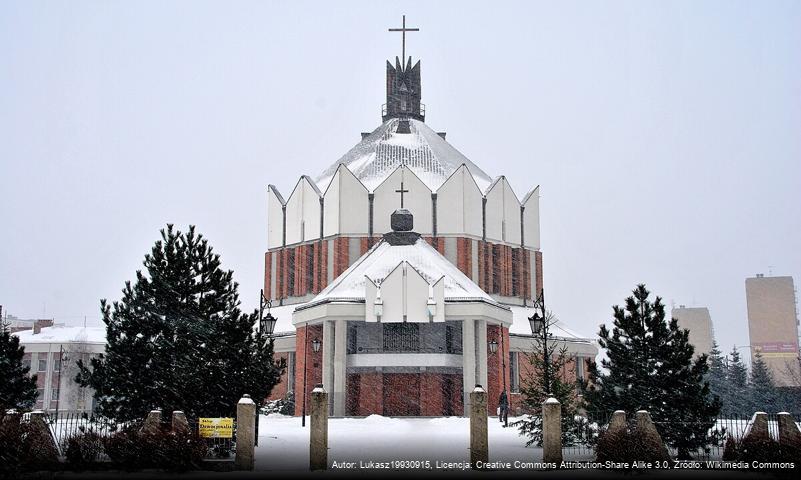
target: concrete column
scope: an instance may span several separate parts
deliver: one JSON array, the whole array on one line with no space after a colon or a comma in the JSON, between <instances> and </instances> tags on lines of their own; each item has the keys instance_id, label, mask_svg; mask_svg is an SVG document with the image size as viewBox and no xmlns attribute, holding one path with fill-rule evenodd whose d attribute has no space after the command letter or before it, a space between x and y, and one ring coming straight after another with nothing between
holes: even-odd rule
<instances>
[{"instance_id":1,"label":"concrete column","mask_svg":"<svg viewBox=\"0 0 801 480\"><path fill-rule=\"evenodd\" d=\"M763 412L755 412L749 425L748 426L744 437L751 435L755 435L759 438L769 438L768 421L767 413Z\"/></svg>"},{"instance_id":2,"label":"concrete column","mask_svg":"<svg viewBox=\"0 0 801 480\"><path fill-rule=\"evenodd\" d=\"M333 368L334 372L333 387L333 415L338 416L345 416L345 410L346 374L347 332L347 324L345 320L336 320L335 330Z\"/></svg>"},{"instance_id":3,"label":"concrete column","mask_svg":"<svg viewBox=\"0 0 801 480\"><path fill-rule=\"evenodd\" d=\"M477 469L476 462L488 463L488 427L487 404L487 393L480 385L476 385L472 392L469 394L470 398L470 460L472 468Z\"/></svg>"},{"instance_id":4,"label":"concrete column","mask_svg":"<svg viewBox=\"0 0 801 480\"><path fill-rule=\"evenodd\" d=\"M659 449L664 460L671 460L667 449L650 416L649 412L644 410L636 411L637 428L645 438L645 441L649 442ZM767 423L765 425L767 429Z\"/></svg>"},{"instance_id":5,"label":"concrete column","mask_svg":"<svg viewBox=\"0 0 801 480\"><path fill-rule=\"evenodd\" d=\"M611 433L614 432L626 432L627 430L626 416L625 411L621 410L616 410L613 414L607 431Z\"/></svg>"},{"instance_id":6,"label":"concrete column","mask_svg":"<svg viewBox=\"0 0 801 480\"><path fill-rule=\"evenodd\" d=\"M542 405L542 424L543 446L543 461L559 465L562 461L561 416L561 405L557 399L550 397Z\"/></svg>"},{"instance_id":7,"label":"concrete column","mask_svg":"<svg viewBox=\"0 0 801 480\"><path fill-rule=\"evenodd\" d=\"M476 350L476 363L477 367L476 372L477 378L476 383L483 385L488 385L488 355L487 326L486 320L476 320L475 324Z\"/></svg>"},{"instance_id":8,"label":"concrete column","mask_svg":"<svg viewBox=\"0 0 801 480\"><path fill-rule=\"evenodd\" d=\"M796 447L801 445L801 431L790 413L784 412L778 413L779 442L782 447Z\"/></svg>"},{"instance_id":9,"label":"concrete column","mask_svg":"<svg viewBox=\"0 0 801 480\"><path fill-rule=\"evenodd\" d=\"M42 469L57 469L59 465L58 459L59 451L51 433L50 429L45 420L45 413L41 410L36 410L30 413L29 423L30 431L27 438L29 444L37 446L28 453L31 457L32 464Z\"/></svg>"},{"instance_id":10,"label":"concrete column","mask_svg":"<svg viewBox=\"0 0 801 480\"><path fill-rule=\"evenodd\" d=\"M255 435L256 405L249 395L245 394L238 402L237 407L236 444L235 466L237 470L253 470L255 458Z\"/></svg>"},{"instance_id":11,"label":"concrete column","mask_svg":"<svg viewBox=\"0 0 801 480\"><path fill-rule=\"evenodd\" d=\"M310 447L309 454L311 470L327 470L328 432L328 395L321 384L318 384L311 393L310 440Z\"/></svg>"},{"instance_id":12,"label":"concrete column","mask_svg":"<svg viewBox=\"0 0 801 480\"><path fill-rule=\"evenodd\" d=\"M141 431L148 433L158 433L160 430L161 420L162 414L161 410L156 409L149 412L145 419L142 426Z\"/></svg>"},{"instance_id":13,"label":"concrete column","mask_svg":"<svg viewBox=\"0 0 801 480\"><path fill-rule=\"evenodd\" d=\"M172 411L172 428L173 432L178 433L189 433L189 427L187 419L185 413L182 411Z\"/></svg>"},{"instance_id":14,"label":"concrete column","mask_svg":"<svg viewBox=\"0 0 801 480\"><path fill-rule=\"evenodd\" d=\"M477 383L476 374L475 330L474 323L472 319L462 321L462 337L463 343L462 347L463 371L463 395L464 415L469 417L470 407L470 396L469 394Z\"/></svg>"},{"instance_id":15,"label":"concrete column","mask_svg":"<svg viewBox=\"0 0 801 480\"><path fill-rule=\"evenodd\" d=\"M334 336L334 321L325 321L323 322L322 355L322 382L328 389L332 389L334 382L334 357L335 353ZM329 405L329 413L332 413L333 409L333 405Z\"/></svg>"}]
</instances>

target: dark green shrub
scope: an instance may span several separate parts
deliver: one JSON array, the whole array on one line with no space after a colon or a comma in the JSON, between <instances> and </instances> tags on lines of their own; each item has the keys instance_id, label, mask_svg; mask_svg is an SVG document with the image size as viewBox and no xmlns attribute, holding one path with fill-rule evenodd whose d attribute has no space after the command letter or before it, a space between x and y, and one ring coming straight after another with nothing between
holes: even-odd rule
<instances>
[{"instance_id":1,"label":"dark green shrub","mask_svg":"<svg viewBox=\"0 0 801 480\"><path fill-rule=\"evenodd\" d=\"M142 431L140 426L127 428L107 438L105 444L106 453L119 467L128 470L148 468L155 468L173 471L183 471L199 468L207 450L205 442L195 432L173 432L167 426L151 431Z\"/></svg>"},{"instance_id":2,"label":"dark green shrub","mask_svg":"<svg viewBox=\"0 0 801 480\"><path fill-rule=\"evenodd\" d=\"M104 448L106 453L113 463L120 468L127 470L132 470L144 468L148 468L153 458L153 454L150 443L144 441L143 435L140 432L141 425L136 424L128 426L106 438L104 442Z\"/></svg>"},{"instance_id":3,"label":"dark green shrub","mask_svg":"<svg viewBox=\"0 0 801 480\"><path fill-rule=\"evenodd\" d=\"M737 447L738 456L738 460L750 462L754 461L763 462L767 462L780 461L780 450L778 442L774 440L766 433L751 433L742 440Z\"/></svg>"},{"instance_id":4,"label":"dark green shrub","mask_svg":"<svg viewBox=\"0 0 801 480\"><path fill-rule=\"evenodd\" d=\"M96 432L91 431L83 431L68 438L66 444L66 450L65 454L67 462L72 469L79 470L90 468L99 458L103 451L103 440Z\"/></svg>"},{"instance_id":5,"label":"dark green shrub","mask_svg":"<svg viewBox=\"0 0 801 480\"><path fill-rule=\"evenodd\" d=\"M651 436L646 434L637 427L636 423L630 423L627 430L604 431L599 435L596 447L596 461L601 462L611 461L616 462L626 462L630 463L635 461L652 462L669 462L670 458L664 446Z\"/></svg>"},{"instance_id":6,"label":"dark green shrub","mask_svg":"<svg viewBox=\"0 0 801 480\"><path fill-rule=\"evenodd\" d=\"M726 440L722 457L722 460L727 461L736 461L739 455L737 443L733 437L729 436Z\"/></svg>"}]
</instances>

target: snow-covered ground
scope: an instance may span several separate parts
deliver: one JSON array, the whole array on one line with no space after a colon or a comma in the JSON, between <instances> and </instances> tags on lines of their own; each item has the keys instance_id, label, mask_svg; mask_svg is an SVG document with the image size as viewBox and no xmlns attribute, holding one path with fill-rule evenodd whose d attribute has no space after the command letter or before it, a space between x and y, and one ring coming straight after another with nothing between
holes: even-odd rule
<instances>
[{"instance_id":1,"label":"snow-covered ground","mask_svg":"<svg viewBox=\"0 0 801 480\"><path fill-rule=\"evenodd\" d=\"M457 417L421 418L393 418L373 415L366 418L334 418L329 420L329 462L389 461L398 460L441 462L469 462L469 419ZM256 470L303 470L309 467L309 419L303 429L300 417L290 417L274 414L260 417L259 432L259 444L256 450ZM489 417L489 461L509 461L542 462L542 448L525 447L525 438L520 436L516 428L503 428L497 418ZM516 420L510 417L509 422Z\"/></svg>"}]
</instances>

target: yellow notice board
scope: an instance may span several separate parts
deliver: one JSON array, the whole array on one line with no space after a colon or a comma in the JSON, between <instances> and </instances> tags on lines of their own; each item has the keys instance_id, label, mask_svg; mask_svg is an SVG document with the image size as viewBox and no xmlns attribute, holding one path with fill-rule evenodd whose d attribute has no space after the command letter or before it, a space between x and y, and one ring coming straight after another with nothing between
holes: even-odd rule
<instances>
[{"instance_id":1,"label":"yellow notice board","mask_svg":"<svg viewBox=\"0 0 801 480\"><path fill-rule=\"evenodd\" d=\"M199 436L205 438L232 438L233 430L233 418L199 418Z\"/></svg>"}]
</instances>

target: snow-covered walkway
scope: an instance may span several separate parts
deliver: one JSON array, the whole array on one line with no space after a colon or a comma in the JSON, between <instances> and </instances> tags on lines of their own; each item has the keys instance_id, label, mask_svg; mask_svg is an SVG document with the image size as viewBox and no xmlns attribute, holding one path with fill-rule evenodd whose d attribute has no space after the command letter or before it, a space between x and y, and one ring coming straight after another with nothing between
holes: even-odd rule
<instances>
[{"instance_id":1,"label":"snow-covered walkway","mask_svg":"<svg viewBox=\"0 0 801 480\"><path fill-rule=\"evenodd\" d=\"M442 462L469 462L469 419L458 417L424 418L393 418L373 415L366 418L334 418L329 420L329 462L383 462L395 460ZM300 417L289 417L280 415L260 416L259 433L259 445L256 450L256 470L307 470L309 463L309 420L303 429ZM519 435L516 427L503 428L496 418L490 417L489 422L489 461L507 461L542 462L542 448L524 448L525 439ZM510 423L516 419L509 418Z\"/></svg>"}]
</instances>

